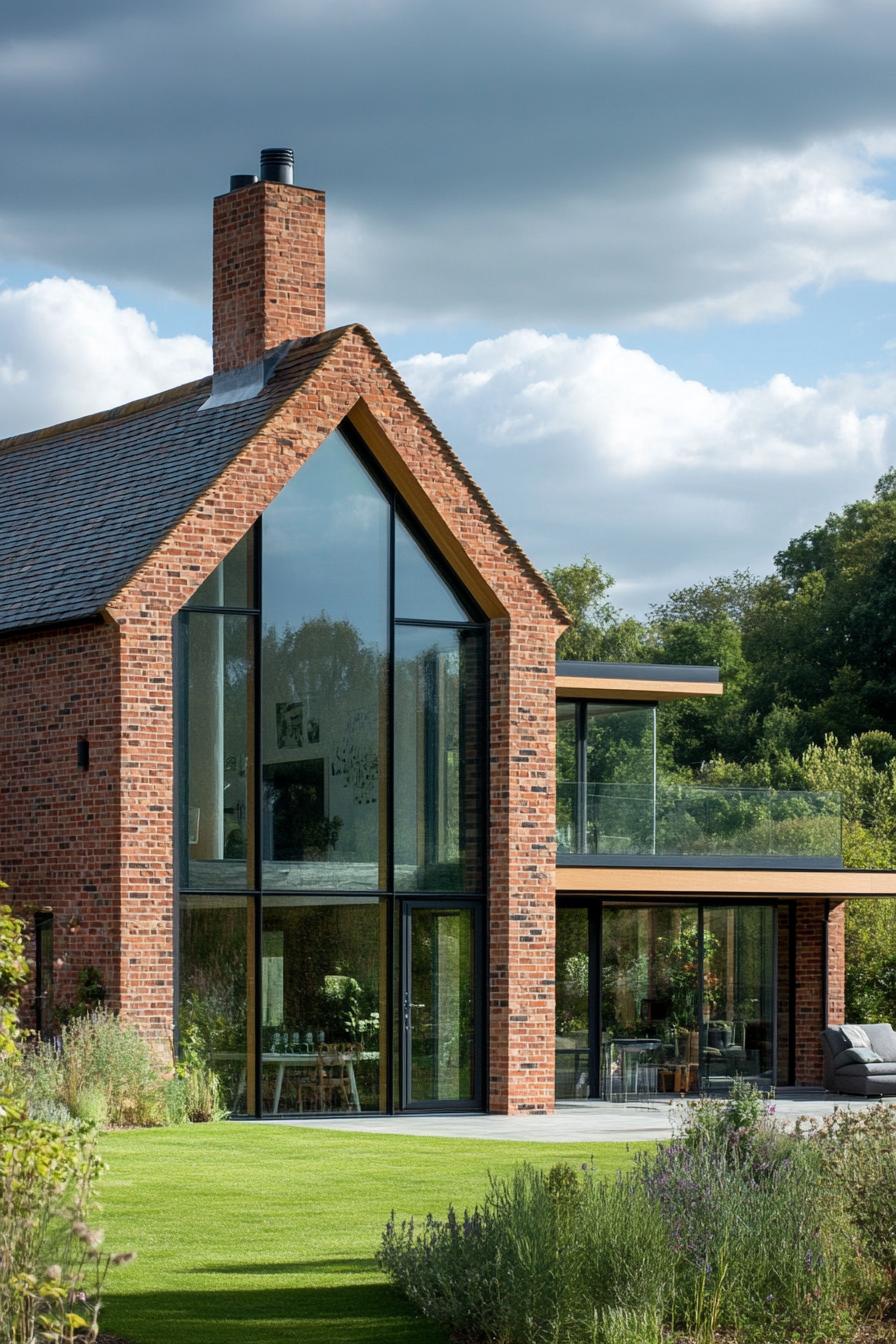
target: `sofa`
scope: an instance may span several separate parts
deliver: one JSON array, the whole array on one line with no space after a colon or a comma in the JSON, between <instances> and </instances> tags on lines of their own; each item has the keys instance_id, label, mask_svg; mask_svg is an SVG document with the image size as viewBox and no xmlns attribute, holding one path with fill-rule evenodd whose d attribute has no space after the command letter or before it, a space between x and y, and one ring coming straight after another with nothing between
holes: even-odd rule
<instances>
[{"instance_id":1,"label":"sofa","mask_svg":"<svg viewBox=\"0 0 896 1344\"><path fill-rule=\"evenodd\" d=\"M896 1032L889 1023L829 1026L821 1032L824 1056L824 1085L828 1091L864 1096L896 1096Z\"/></svg>"}]
</instances>

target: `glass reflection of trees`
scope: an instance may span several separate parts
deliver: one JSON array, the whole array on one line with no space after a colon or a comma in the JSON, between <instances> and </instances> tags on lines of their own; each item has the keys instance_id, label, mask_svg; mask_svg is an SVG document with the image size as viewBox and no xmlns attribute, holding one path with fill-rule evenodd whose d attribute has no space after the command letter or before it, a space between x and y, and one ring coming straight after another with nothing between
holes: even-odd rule
<instances>
[{"instance_id":1,"label":"glass reflection of trees","mask_svg":"<svg viewBox=\"0 0 896 1344\"><path fill-rule=\"evenodd\" d=\"M387 663L382 652L365 644L354 625L345 620L331 620L322 614L296 629L265 627L262 645L265 697L263 733L263 776L265 823L265 887L339 887L365 889L385 886L385 838L380 815L380 782L385 773L385 743L380 725L384 715Z\"/></svg>"}]
</instances>

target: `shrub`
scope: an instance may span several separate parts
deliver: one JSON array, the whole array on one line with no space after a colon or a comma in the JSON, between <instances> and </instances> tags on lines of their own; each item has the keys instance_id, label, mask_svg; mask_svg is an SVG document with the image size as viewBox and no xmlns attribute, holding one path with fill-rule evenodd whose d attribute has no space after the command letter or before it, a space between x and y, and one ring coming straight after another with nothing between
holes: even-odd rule
<instances>
[{"instance_id":1,"label":"shrub","mask_svg":"<svg viewBox=\"0 0 896 1344\"><path fill-rule=\"evenodd\" d=\"M226 1117L228 1113L221 1103L219 1082L217 1074L204 1066L180 1065L174 1077L168 1080L165 1086L165 1098L168 1123L174 1125L217 1121Z\"/></svg>"},{"instance_id":2,"label":"shrub","mask_svg":"<svg viewBox=\"0 0 896 1344\"><path fill-rule=\"evenodd\" d=\"M507 1344L617 1344L658 1338L658 1313L668 1276L665 1234L637 1179L630 1175L606 1182L562 1164L544 1174L524 1164L505 1180L492 1179L482 1207L459 1218L452 1208L444 1221L429 1216L419 1232L412 1222L387 1224L378 1258L380 1265L423 1314L447 1327L457 1341L495 1340ZM619 1300L627 1285L638 1284L638 1305Z\"/></svg>"},{"instance_id":3,"label":"shrub","mask_svg":"<svg viewBox=\"0 0 896 1344\"><path fill-rule=\"evenodd\" d=\"M466 1344L659 1344L685 1338L705 1344L714 1339L760 1344L772 1341L846 1343L880 1296L883 1275L864 1251L878 1201L892 1200L880 1239L893 1237L893 1175L879 1178L877 1165L892 1148L896 1121L882 1120L871 1147L862 1149L863 1173L876 1190L860 1227L839 1177L832 1181L832 1162L858 1162L852 1133L814 1143L775 1129L764 1097L743 1083L723 1102L704 1101L686 1109L679 1133L628 1172L608 1181L561 1164L544 1174L523 1165L505 1180L491 1180L482 1208L459 1218L452 1208L443 1221L429 1215L421 1229L390 1219L382 1241L378 1262L413 1303ZM865 1188L860 1175L853 1199Z\"/></svg>"},{"instance_id":4,"label":"shrub","mask_svg":"<svg viewBox=\"0 0 896 1344\"><path fill-rule=\"evenodd\" d=\"M27 976L21 925L6 907L0 907L0 1057L4 1062L0 1092L0 1339L5 1344L64 1344L96 1338L101 1288L110 1265L132 1257L108 1255L101 1250L102 1234L88 1227L93 1186L101 1168L91 1131L78 1126L55 1124L28 1116L22 1097L24 1075L17 1015L19 988Z\"/></svg>"},{"instance_id":5,"label":"shrub","mask_svg":"<svg viewBox=\"0 0 896 1344\"><path fill-rule=\"evenodd\" d=\"M827 1179L817 1153L800 1140L783 1136L767 1147L761 1134L755 1143L698 1144L684 1136L661 1148L641 1165L644 1183L652 1204L661 1212L675 1266L675 1289L666 1307L666 1320L682 1324L700 1340L711 1340L719 1329L735 1332L738 1339L762 1344L771 1339L850 1340L859 1313L872 1297L875 1283L856 1252L856 1238L845 1212L840 1190Z\"/></svg>"},{"instance_id":6,"label":"shrub","mask_svg":"<svg viewBox=\"0 0 896 1344\"><path fill-rule=\"evenodd\" d=\"M150 1046L135 1029L103 1008L72 1020L61 1029L58 1046L45 1042L38 1045L33 1073L56 1073L59 1082L56 1097L74 1117L115 1126L163 1124L166 1118L164 1078Z\"/></svg>"},{"instance_id":7,"label":"shrub","mask_svg":"<svg viewBox=\"0 0 896 1344\"><path fill-rule=\"evenodd\" d=\"M886 1276L888 1297L891 1303L896 1299L896 1109L882 1103L860 1111L837 1110L814 1128L810 1137L810 1144L817 1149L828 1178L843 1194L852 1220L859 1231L865 1251Z\"/></svg>"},{"instance_id":8,"label":"shrub","mask_svg":"<svg viewBox=\"0 0 896 1344\"><path fill-rule=\"evenodd\" d=\"M111 1255L102 1251L102 1233L88 1227L94 1184L103 1167L96 1153L92 1131L78 1127L65 1127L28 1119L23 1110L10 1106L0 1131L0 1339L6 1344L62 1344L96 1338L101 1292L109 1266L131 1260L131 1255Z\"/></svg>"},{"instance_id":9,"label":"shrub","mask_svg":"<svg viewBox=\"0 0 896 1344\"><path fill-rule=\"evenodd\" d=\"M181 1104L185 1120L195 1123L221 1120L230 1113L222 1103L220 1079L215 1070L208 1064L201 1037L195 1029L186 1029L181 1036L181 1055L177 1068L177 1080L181 1085Z\"/></svg>"},{"instance_id":10,"label":"shrub","mask_svg":"<svg viewBox=\"0 0 896 1344\"><path fill-rule=\"evenodd\" d=\"M28 1109L32 1119L75 1119L101 1126L147 1126L218 1120L227 1114L221 1104L218 1077L199 1057L187 1056L171 1075L136 1029L103 1008L70 1019L53 1042L39 1042L26 1054L23 1066Z\"/></svg>"}]
</instances>

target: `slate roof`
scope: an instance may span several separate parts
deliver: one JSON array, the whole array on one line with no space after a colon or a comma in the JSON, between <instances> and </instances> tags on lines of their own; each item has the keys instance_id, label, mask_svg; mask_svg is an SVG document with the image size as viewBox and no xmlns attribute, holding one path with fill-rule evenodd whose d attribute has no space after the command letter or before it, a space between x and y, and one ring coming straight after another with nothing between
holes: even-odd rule
<instances>
[{"instance_id":1,"label":"slate roof","mask_svg":"<svg viewBox=\"0 0 896 1344\"><path fill-rule=\"evenodd\" d=\"M349 330L360 335L402 397L431 429L446 457L493 518L505 542L561 622L570 619L554 593L500 521L484 495L368 331L356 324L293 343L260 393L247 401L199 410L212 391L210 377L88 417L0 441L0 633L37 626L88 619L99 614L180 519L265 423L322 363Z\"/></svg>"},{"instance_id":2,"label":"slate roof","mask_svg":"<svg viewBox=\"0 0 896 1344\"><path fill-rule=\"evenodd\" d=\"M210 377L86 418L0 441L0 631L92 617L102 610L196 500L263 425L318 366L343 334L344 328L293 344L266 386L253 400L199 411L212 390Z\"/></svg>"}]
</instances>

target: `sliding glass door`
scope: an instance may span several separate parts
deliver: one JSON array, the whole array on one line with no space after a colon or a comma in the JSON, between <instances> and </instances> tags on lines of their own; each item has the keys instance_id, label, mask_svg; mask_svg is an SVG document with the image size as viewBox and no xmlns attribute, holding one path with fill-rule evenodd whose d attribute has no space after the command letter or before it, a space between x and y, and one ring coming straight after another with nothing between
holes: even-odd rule
<instances>
[{"instance_id":1,"label":"sliding glass door","mask_svg":"<svg viewBox=\"0 0 896 1344\"><path fill-rule=\"evenodd\" d=\"M559 904L557 915L556 1012L556 1095L561 1101L600 1096L611 1101L650 1094L685 1095L726 1090L738 1076L768 1088L776 1076L776 913L771 905L698 903L682 905L597 901L586 904Z\"/></svg>"},{"instance_id":2,"label":"sliding glass door","mask_svg":"<svg viewBox=\"0 0 896 1344\"><path fill-rule=\"evenodd\" d=\"M603 1094L609 1098L634 1091L694 1092L699 1088L700 1040L700 910L687 906L604 906L602 916L601 1014Z\"/></svg>"},{"instance_id":3,"label":"sliding glass door","mask_svg":"<svg viewBox=\"0 0 896 1344\"><path fill-rule=\"evenodd\" d=\"M767 905L711 906L704 911L703 948L703 1015L705 1024L701 1059L705 1084L710 1089L725 1088L734 1076L744 1076L767 1089L775 1079L775 911Z\"/></svg>"}]
</instances>

